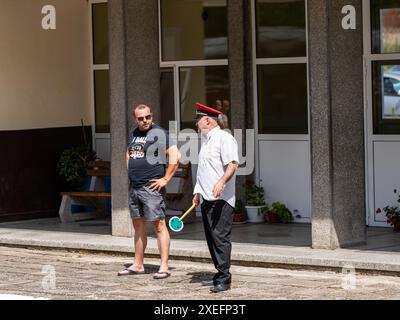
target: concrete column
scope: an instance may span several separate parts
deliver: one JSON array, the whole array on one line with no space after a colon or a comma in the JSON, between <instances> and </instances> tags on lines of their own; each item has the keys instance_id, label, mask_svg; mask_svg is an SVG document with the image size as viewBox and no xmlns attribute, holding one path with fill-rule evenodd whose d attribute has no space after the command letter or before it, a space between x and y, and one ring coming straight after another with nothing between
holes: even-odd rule
<instances>
[{"instance_id":1,"label":"concrete column","mask_svg":"<svg viewBox=\"0 0 400 320\"><path fill-rule=\"evenodd\" d=\"M244 32L243 42L244 50L244 59L245 65L244 70L245 92L245 128L255 128L254 119L254 113L253 88L254 87L253 80L253 61L252 38L253 30L251 18L252 9L251 0L243 0Z\"/></svg>"},{"instance_id":2,"label":"concrete column","mask_svg":"<svg viewBox=\"0 0 400 320\"><path fill-rule=\"evenodd\" d=\"M240 1L227 1L228 19L228 41L229 63L230 102L231 106L230 118L230 122L232 130L237 129L246 129L246 120L246 98L245 67L245 45L244 41L245 35L245 18L244 1L240 0ZM236 192L238 199L243 198L244 192L244 188L243 188L245 177L241 176L237 176L236 182L237 188L237 192ZM245 132L243 132L243 151L245 151ZM252 149L248 152L254 152Z\"/></svg>"},{"instance_id":3,"label":"concrete column","mask_svg":"<svg viewBox=\"0 0 400 320\"><path fill-rule=\"evenodd\" d=\"M244 52L244 26L243 1L228 1L228 41L229 63L230 100L231 106L231 110L230 121L233 129L238 128L244 128L245 120L245 82L244 78L245 74L244 71L245 67Z\"/></svg>"},{"instance_id":4,"label":"concrete column","mask_svg":"<svg viewBox=\"0 0 400 320\"><path fill-rule=\"evenodd\" d=\"M158 37L158 13L157 0L108 0L109 23L110 77L110 113L112 160L112 234L116 236L132 236L132 226L128 206L128 181L125 156L128 132L133 123L132 111L137 104L144 103L151 107L155 115L155 119L157 123L160 112L160 91Z\"/></svg>"},{"instance_id":5,"label":"concrete column","mask_svg":"<svg viewBox=\"0 0 400 320\"><path fill-rule=\"evenodd\" d=\"M123 0L109 0L108 5L109 47L109 59L110 69L109 73L110 93L110 117L111 139L111 165L112 193L112 235L117 236L131 236L131 225L128 207L128 182L125 157L128 126L127 116L126 77L125 41Z\"/></svg>"},{"instance_id":6,"label":"concrete column","mask_svg":"<svg viewBox=\"0 0 400 320\"><path fill-rule=\"evenodd\" d=\"M158 41L159 36L158 29L158 0L126 0L124 5L125 13L126 55L127 95L129 107L128 118L130 126L133 122L132 113L132 108L141 103L149 105L153 110L155 123L159 122L160 116L160 83L159 50Z\"/></svg>"},{"instance_id":7,"label":"concrete column","mask_svg":"<svg viewBox=\"0 0 400 320\"><path fill-rule=\"evenodd\" d=\"M366 237L364 146L363 74L362 17L361 0L308 0L309 39L310 96L311 114L312 197L313 216L312 221L312 248L334 249L364 242ZM346 5L352 5L356 8L357 30L343 30L342 25L342 8Z\"/></svg>"}]
</instances>

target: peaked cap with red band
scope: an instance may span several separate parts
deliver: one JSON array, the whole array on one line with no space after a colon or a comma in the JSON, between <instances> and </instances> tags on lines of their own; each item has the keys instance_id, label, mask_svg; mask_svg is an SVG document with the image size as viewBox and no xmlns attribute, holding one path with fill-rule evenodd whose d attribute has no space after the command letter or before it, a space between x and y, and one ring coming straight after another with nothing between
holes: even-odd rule
<instances>
[{"instance_id":1,"label":"peaked cap with red band","mask_svg":"<svg viewBox=\"0 0 400 320\"><path fill-rule=\"evenodd\" d=\"M207 106L203 105L199 103L196 103L196 118L198 118L202 116L207 116L215 118L219 118L219 116L223 114L223 113L217 110Z\"/></svg>"}]
</instances>

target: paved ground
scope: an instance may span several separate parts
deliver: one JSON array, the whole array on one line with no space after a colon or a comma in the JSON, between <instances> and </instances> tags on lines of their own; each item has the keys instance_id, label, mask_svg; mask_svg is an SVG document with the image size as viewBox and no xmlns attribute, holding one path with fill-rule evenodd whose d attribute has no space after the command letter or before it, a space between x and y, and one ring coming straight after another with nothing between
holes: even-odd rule
<instances>
[{"instance_id":1,"label":"paved ground","mask_svg":"<svg viewBox=\"0 0 400 320\"><path fill-rule=\"evenodd\" d=\"M400 276L400 234L384 228L369 229L366 246L332 250L312 249L310 245L305 244L311 232L310 226L298 224L280 224L274 225L262 224L234 225L233 235L232 259L242 265L255 265L267 267L273 266L302 267L307 266L321 270L336 270L340 272L343 266L352 265L358 270L366 270L388 274L387 271ZM87 250L129 255L133 254L132 238L112 236L106 231L110 226L110 221L88 221L76 223L61 224L59 219L40 219L34 220L0 224L0 246L23 246L39 248L53 248L57 250L71 249L76 250ZM201 259L210 258L202 227L196 222L187 225L182 233L172 234L171 248L170 253L176 259L186 259L190 258ZM158 256L159 252L156 238L149 233L146 253Z\"/></svg>"},{"instance_id":2,"label":"paved ground","mask_svg":"<svg viewBox=\"0 0 400 320\"><path fill-rule=\"evenodd\" d=\"M129 263L131 259L125 256L115 256L83 252L49 251L18 248L0 247L0 299L16 298L12 295L36 298L57 299L127 299L156 300L217 299L240 300L295 299L400 299L400 277L361 275L356 275L318 271L300 271L234 266L232 270L234 277L233 285L230 291L214 295L202 282L208 280L212 277L214 270L210 263L205 263L182 261L171 261L172 277L162 280L153 280L152 275L158 268L158 259L146 259L147 274L143 275L116 277L117 271L122 268L124 263Z\"/></svg>"}]
</instances>

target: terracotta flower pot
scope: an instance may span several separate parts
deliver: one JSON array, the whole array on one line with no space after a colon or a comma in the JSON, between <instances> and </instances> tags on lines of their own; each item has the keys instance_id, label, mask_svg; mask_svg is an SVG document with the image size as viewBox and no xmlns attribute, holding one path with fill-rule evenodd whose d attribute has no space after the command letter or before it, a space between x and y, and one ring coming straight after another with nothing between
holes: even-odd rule
<instances>
[{"instance_id":1,"label":"terracotta flower pot","mask_svg":"<svg viewBox=\"0 0 400 320\"><path fill-rule=\"evenodd\" d=\"M400 232L400 216L395 216L397 217L393 217L390 219L392 224L393 224L393 230L396 232Z\"/></svg>"},{"instance_id":2,"label":"terracotta flower pot","mask_svg":"<svg viewBox=\"0 0 400 320\"><path fill-rule=\"evenodd\" d=\"M245 212L240 212L236 213L236 212L234 213L233 224L242 224L247 223L247 217Z\"/></svg>"},{"instance_id":3,"label":"terracotta flower pot","mask_svg":"<svg viewBox=\"0 0 400 320\"><path fill-rule=\"evenodd\" d=\"M271 223L280 223L280 219L278 215L276 213L269 211L267 214L268 218L268 222Z\"/></svg>"}]
</instances>

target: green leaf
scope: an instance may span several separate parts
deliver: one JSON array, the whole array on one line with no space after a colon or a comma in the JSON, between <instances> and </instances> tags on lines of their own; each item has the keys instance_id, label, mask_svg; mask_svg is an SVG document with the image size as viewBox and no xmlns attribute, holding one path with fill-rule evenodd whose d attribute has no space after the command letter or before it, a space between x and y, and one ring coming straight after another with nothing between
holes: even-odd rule
<instances>
[{"instance_id":1,"label":"green leaf","mask_svg":"<svg viewBox=\"0 0 400 320\"><path fill-rule=\"evenodd\" d=\"M59 175L66 184L71 191L77 191L82 189L84 182L86 174L88 162L96 160L97 156L95 151L91 149L86 145L81 145L64 150L58 162L57 167L57 171Z\"/></svg>"}]
</instances>

